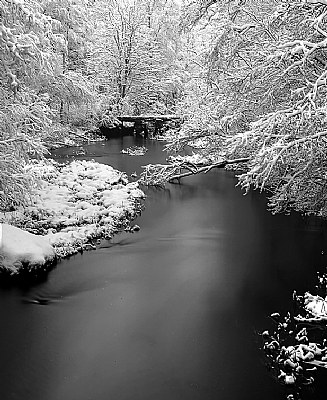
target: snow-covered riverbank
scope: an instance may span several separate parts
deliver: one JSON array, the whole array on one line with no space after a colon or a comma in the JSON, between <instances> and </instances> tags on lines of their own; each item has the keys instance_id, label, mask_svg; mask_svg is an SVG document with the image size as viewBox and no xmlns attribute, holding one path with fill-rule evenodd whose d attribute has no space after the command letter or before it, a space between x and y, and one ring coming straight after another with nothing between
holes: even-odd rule
<instances>
[{"instance_id":1,"label":"snow-covered riverbank","mask_svg":"<svg viewBox=\"0 0 327 400\"><path fill-rule=\"evenodd\" d=\"M54 248L52 247L47 239L39 235L35 235L14 226L6 224L1 224L2 238L0 244L0 261L1 269L13 274L15 274L19 272L23 266L30 271L39 268L45 269L56 261L57 257Z\"/></svg>"},{"instance_id":2,"label":"snow-covered riverbank","mask_svg":"<svg viewBox=\"0 0 327 400\"><path fill-rule=\"evenodd\" d=\"M36 163L30 167L41 179L40 187L34 190L31 205L24 209L13 213L0 213L0 222L10 224L36 235L31 236L21 231L15 231L7 225L3 225L2 244L0 244L0 256L1 268L17 274L23 267L35 266L42 266L50 261L54 261L56 257L66 257L81 251L95 248L96 240L104 238L109 238L115 233L127 227L141 209L140 200L145 196L136 183L129 183L126 175L109 166L90 161L74 161L67 165L61 166L53 162L45 163ZM35 245L40 250L40 240L45 243L43 257L35 257L35 251L27 251ZM19 242L14 237L20 237ZM54 252L51 258L51 248Z\"/></svg>"}]
</instances>

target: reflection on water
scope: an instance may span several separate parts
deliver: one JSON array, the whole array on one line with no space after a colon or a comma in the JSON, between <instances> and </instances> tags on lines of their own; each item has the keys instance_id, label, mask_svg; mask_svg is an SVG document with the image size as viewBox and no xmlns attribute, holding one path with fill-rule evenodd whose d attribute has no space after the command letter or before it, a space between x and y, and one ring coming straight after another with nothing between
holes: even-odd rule
<instances>
[{"instance_id":1,"label":"reflection on water","mask_svg":"<svg viewBox=\"0 0 327 400\"><path fill-rule=\"evenodd\" d=\"M62 262L50 274L46 282L25 289L9 288L0 290L0 315L2 323L0 332L0 399L49 400L109 400L224 400L283 399L283 392L265 369L255 332L267 328L267 315L276 310L288 310L293 289L304 292L314 284L316 270L326 265L326 242L324 225L316 219L304 219L299 216L272 216L266 212L264 199L254 194L244 197L237 188L232 174L222 171L212 171L206 175L186 179L182 185L169 185L166 190L149 189L145 210L137 221L142 231L133 234L123 233L97 251L83 254ZM126 137L86 147L87 155L131 173L147 162L164 161L161 143L147 142L149 150L145 157L132 157L120 154L121 149L140 143ZM322 389L311 396L317 400L326 398Z\"/></svg>"}]
</instances>

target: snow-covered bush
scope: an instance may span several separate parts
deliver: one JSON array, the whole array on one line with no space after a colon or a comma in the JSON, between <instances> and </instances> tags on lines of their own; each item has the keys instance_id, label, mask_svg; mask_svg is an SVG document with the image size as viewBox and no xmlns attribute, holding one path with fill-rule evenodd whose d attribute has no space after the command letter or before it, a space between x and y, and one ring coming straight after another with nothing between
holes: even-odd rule
<instances>
[{"instance_id":1,"label":"snow-covered bush","mask_svg":"<svg viewBox=\"0 0 327 400\"><path fill-rule=\"evenodd\" d=\"M47 162L31 164L29 173L40 179L40 187L34 190L32 194L31 204L19 213L13 214L7 221L32 233L44 235L60 257L70 255L82 250L91 248L98 238L109 238L116 232L128 226L130 222L138 213L142 207L140 201L144 197L144 193L139 189L137 183L129 183L126 175L119 171L115 170L110 166L97 163L93 161L74 161L70 164L62 165Z\"/></svg>"}]
</instances>

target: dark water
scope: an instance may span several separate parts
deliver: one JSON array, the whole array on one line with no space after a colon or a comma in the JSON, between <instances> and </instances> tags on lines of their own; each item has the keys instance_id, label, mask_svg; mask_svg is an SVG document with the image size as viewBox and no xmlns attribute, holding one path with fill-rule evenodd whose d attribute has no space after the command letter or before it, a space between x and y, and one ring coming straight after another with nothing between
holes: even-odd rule
<instances>
[{"instance_id":1,"label":"dark water","mask_svg":"<svg viewBox=\"0 0 327 400\"><path fill-rule=\"evenodd\" d=\"M290 307L292 290L305 291L315 284L315 271L327 265L327 240L325 226L318 220L293 216L271 216L266 210L264 197L253 193L245 197L236 189L233 174L223 171L213 171L206 175L189 178L180 186L169 186L165 191L149 190L144 213L136 222L143 228L137 233L120 235L97 251L82 254L62 262L49 275L47 281L31 287L1 288L0 293L0 400L51 400L275 400L284 398L283 392L265 368L256 333L271 326L267 316L274 311L286 311ZM149 151L145 157L133 157L119 154L121 148L134 144L132 137L86 147L87 156L131 173L147 162L163 161L160 143L148 142ZM306 397L318 400L325 399L326 385L322 374L319 390Z\"/></svg>"}]
</instances>

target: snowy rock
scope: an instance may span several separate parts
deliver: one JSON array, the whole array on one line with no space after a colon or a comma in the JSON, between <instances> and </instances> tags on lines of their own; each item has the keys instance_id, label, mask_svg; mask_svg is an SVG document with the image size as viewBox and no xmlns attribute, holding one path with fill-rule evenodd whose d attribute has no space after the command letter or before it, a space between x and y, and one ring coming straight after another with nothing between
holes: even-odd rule
<instances>
[{"instance_id":1,"label":"snowy rock","mask_svg":"<svg viewBox=\"0 0 327 400\"><path fill-rule=\"evenodd\" d=\"M288 385L293 385L295 382L295 377L292 375L286 375L285 378L285 384Z\"/></svg>"},{"instance_id":2,"label":"snowy rock","mask_svg":"<svg viewBox=\"0 0 327 400\"><path fill-rule=\"evenodd\" d=\"M56 257L54 249L44 237L30 233L16 227L6 224L1 224L0 247L0 268L7 270L13 274L17 273L21 268L26 266L27 268L44 266L45 264L52 263Z\"/></svg>"},{"instance_id":3,"label":"snowy rock","mask_svg":"<svg viewBox=\"0 0 327 400\"><path fill-rule=\"evenodd\" d=\"M137 232L141 230L139 229L141 229L139 225L134 225L131 229L132 232Z\"/></svg>"},{"instance_id":4,"label":"snowy rock","mask_svg":"<svg viewBox=\"0 0 327 400\"><path fill-rule=\"evenodd\" d=\"M326 317L327 315L327 300L319 296L315 296L311 294L307 291L304 296L304 299L305 309L314 316L317 317Z\"/></svg>"}]
</instances>

